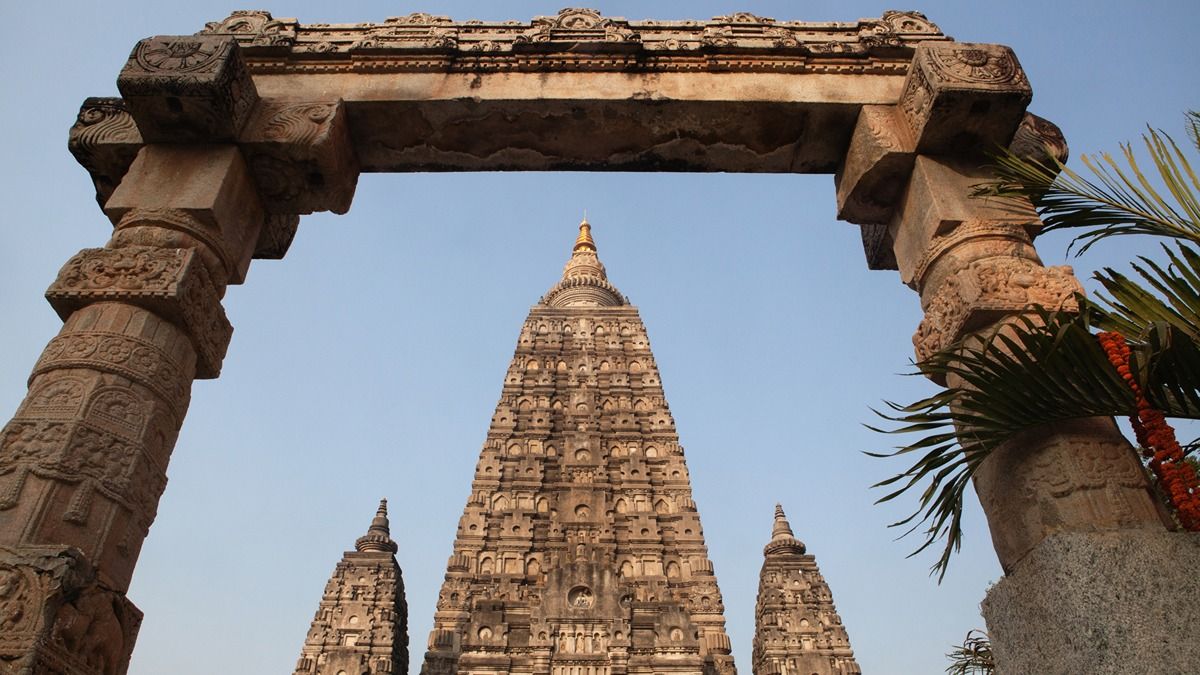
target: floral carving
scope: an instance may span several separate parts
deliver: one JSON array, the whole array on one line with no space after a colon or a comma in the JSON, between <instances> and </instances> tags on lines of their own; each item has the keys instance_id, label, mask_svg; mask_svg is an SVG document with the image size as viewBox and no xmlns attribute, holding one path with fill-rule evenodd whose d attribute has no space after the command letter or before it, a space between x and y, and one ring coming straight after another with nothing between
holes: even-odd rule
<instances>
[{"instance_id":1,"label":"floral carving","mask_svg":"<svg viewBox=\"0 0 1200 675\"><path fill-rule=\"evenodd\" d=\"M209 70L221 59L231 43L214 43L183 37L164 37L141 41L135 49L134 56L135 60L145 71L154 73L171 72L186 73Z\"/></svg>"},{"instance_id":2,"label":"floral carving","mask_svg":"<svg viewBox=\"0 0 1200 675\"><path fill-rule=\"evenodd\" d=\"M141 144L141 135L121 98L89 98L81 108L69 135L69 146L73 152L91 156L101 145L120 143Z\"/></svg>"},{"instance_id":3,"label":"floral carving","mask_svg":"<svg viewBox=\"0 0 1200 675\"><path fill-rule=\"evenodd\" d=\"M303 145L313 144L322 134L327 133L328 127L337 109L337 103L301 103L282 106L265 123L262 130L263 137L268 140Z\"/></svg>"},{"instance_id":4,"label":"floral carving","mask_svg":"<svg viewBox=\"0 0 1200 675\"><path fill-rule=\"evenodd\" d=\"M428 13L417 12L401 17L391 17L385 20L385 24L418 25L422 26L453 23L452 19L447 16L432 15Z\"/></svg>"},{"instance_id":5,"label":"floral carving","mask_svg":"<svg viewBox=\"0 0 1200 675\"><path fill-rule=\"evenodd\" d=\"M1013 54L1008 48L994 45L954 45L928 51L930 69L941 78L950 81L978 84L996 85L1001 84L1018 84L1024 82L1024 76Z\"/></svg>"},{"instance_id":6,"label":"floral carving","mask_svg":"<svg viewBox=\"0 0 1200 675\"><path fill-rule=\"evenodd\" d=\"M716 23L745 24L774 24L776 19L755 15L748 12L738 12L733 14L713 17L712 21Z\"/></svg>"},{"instance_id":7,"label":"floral carving","mask_svg":"<svg viewBox=\"0 0 1200 675\"><path fill-rule=\"evenodd\" d=\"M641 39L639 34L631 29L627 21L603 17L597 10L581 8L562 9L556 17L538 17L533 20L531 29L515 37L514 43L545 43L557 41L588 41L640 43Z\"/></svg>"},{"instance_id":8,"label":"floral carving","mask_svg":"<svg viewBox=\"0 0 1200 675\"><path fill-rule=\"evenodd\" d=\"M1049 309L1073 311L1077 308L1073 295L1084 292L1069 266L1045 268L1029 260L1013 257L994 257L974 261L942 282L925 305L925 316L913 338L917 359L923 360L950 345L968 332L981 329L1005 315L1018 313L1035 305Z\"/></svg>"},{"instance_id":9,"label":"floral carving","mask_svg":"<svg viewBox=\"0 0 1200 675\"><path fill-rule=\"evenodd\" d=\"M291 46L295 42L297 22L293 19L287 20L275 20L269 12L252 10L233 11L224 21L207 23L201 34L217 34L232 35L241 43L256 46Z\"/></svg>"},{"instance_id":10,"label":"floral carving","mask_svg":"<svg viewBox=\"0 0 1200 675\"><path fill-rule=\"evenodd\" d=\"M151 247L128 246L120 249L86 249L69 260L45 295L64 320L74 311L92 303L109 301L126 302L159 314L186 329L197 351L197 377L216 377L232 332L220 303L218 294L194 249L167 249Z\"/></svg>"}]
</instances>

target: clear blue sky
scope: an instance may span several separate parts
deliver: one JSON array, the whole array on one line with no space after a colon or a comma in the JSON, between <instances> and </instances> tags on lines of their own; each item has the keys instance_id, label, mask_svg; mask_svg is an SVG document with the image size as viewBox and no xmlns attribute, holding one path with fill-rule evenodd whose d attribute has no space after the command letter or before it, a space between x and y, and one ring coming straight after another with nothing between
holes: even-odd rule
<instances>
[{"instance_id":1,"label":"clear blue sky","mask_svg":"<svg viewBox=\"0 0 1200 675\"><path fill-rule=\"evenodd\" d=\"M129 594L146 613L131 674L290 673L325 582L339 556L365 530L379 497L388 496L408 590L413 671L419 668L442 575L482 441L523 316L559 275L585 208L611 279L641 309L687 455L706 535L724 597L738 666L748 674L757 575L777 500L822 567L865 673L941 673L949 646L982 623L977 604L1000 574L975 498L971 497L964 550L940 587L926 573L932 557L904 558L916 543L885 527L905 510L874 507L868 485L902 468L858 452L886 448L890 441L862 428L881 399L912 400L932 387L905 376L919 314L916 296L891 272L867 271L855 227L834 220L832 177L654 174L514 174L364 175L348 216L307 216L286 261L255 261L244 286L230 288L225 306L236 330L221 380L199 382L170 469L170 482ZM6 225L0 230L0 347L0 413L7 418L21 399L29 370L60 322L40 297L62 263L79 248L104 244L110 227L94 204L90 182L66 151L66 132L85 96L116 94L115 77L135 41L147 35L192 33L240 6L214 2L5 3L1 115L6 161L0 188ZM1063 127L1075 161L1081 151L1115 150L1150 124L1182 133L1182 111L1198 106L1195 2L938 2L916 7L960 41L999 42L1014 47L1035 89L1032 109ZM261 2L275 14L311 22L375 21L416 11L501 20L557 13L559 3L430 2ZM702 18L742 10L783 19L827 21L879 16L888 4L861 2L694 1L683 3L592 2L606 14L631 18ZM1100 264L1115 264L1127 250L1110 246L1074 263L1082 275ZM1064 241L1058 237L1038 244L1047 264L1062 264Z\"/></svg>"}]
</instances>

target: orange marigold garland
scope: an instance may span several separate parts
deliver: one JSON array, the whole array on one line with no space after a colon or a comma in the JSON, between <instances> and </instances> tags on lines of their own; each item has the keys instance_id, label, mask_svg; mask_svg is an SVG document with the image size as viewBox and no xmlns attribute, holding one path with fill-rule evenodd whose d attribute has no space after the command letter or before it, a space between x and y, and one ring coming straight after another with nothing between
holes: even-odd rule
<instances>
[{"instance_id":1,"label":"orange marigold garland","mask_svg":"<svg viewBox=\"0 0 1200 675\"><path fill-rule=\"evenodd\" d=\"M1166 421L1164 413L1150 405L1143 394L1131 371L1130 361L1131 351L1123 336L1117 332L1100 332L1097 337L1109 360L1134 394L1138 413L1129 417L1135 434L1152 470L1159 480L1171 504L1175 509L1184 528L1191 531L1200 531L1200 481L1194 468L1184 460L1184 454L1173 429Z\"/></svg>"}]
</instances>

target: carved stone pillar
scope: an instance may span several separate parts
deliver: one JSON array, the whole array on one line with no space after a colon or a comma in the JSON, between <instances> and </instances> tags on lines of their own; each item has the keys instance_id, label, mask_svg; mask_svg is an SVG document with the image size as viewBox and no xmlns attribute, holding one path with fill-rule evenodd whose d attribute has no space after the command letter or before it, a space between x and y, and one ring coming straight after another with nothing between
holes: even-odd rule
<instances>
[{"instance_id":1,"label":"carved stone pillar","mask_svg":"<svg viewBox=\"0 0 1200 675\"><path fill-rule=\"evenodd\" d=\"M1065 143L1052 124L1023 112L1030 91L1015 57L1005 47L948 43L920 45L898 106L868 106L861 111L849 152L837 176L840 217L862 225L870 267L898 269L903 282L919 293L925 316L913 338L917 359L923 359L963 338L987 333L1036 305L1054 309L1076 310L1072 294L1083 291L1069 267L1043 267L1031 242L1041 226L1032 205L971 198L972 186L988 180L986 151L1011 142L1014 152L1027 155L1047 149L1065 159ZM1089 551L1112 558L1112 547L1102 541L1104 537L1167 536L1164 520L1136 454L1110 419L1094 417L1027 430L993 452L976 473L974 484L987 517L995 549L1007 576L984 603L1001 672L1096 672L1095 663L1117 664L1112 672L1129 672L1164 606L1182 606L1179 602L1118 603L1109 591L1126 595L1118 583L1098 592L1108 601L1037 587L1067 574ZM1070 655L1053 627L1039 622L1058 619L1103 631L1129 619L1131 607L1146 630L1136 639ZM1122 604L1121 618L1097 617L1096 606ZM1128 579L1143 572L1125 567L1108 574ZM1043 599L1053 597L1055 607L1044 606Z\"/></svg>"},{"instance_id":2,"label":"carved stone pillar","mask_svg":"<svg viewBox=\"0 0 1200 675\"><path fill-rule=\"evenodd\" d=\"M125 672L142 614L124 596L166 483L167 465L188 406L193 378L217 378L232 332L220 302L228 284L242 283L252 257L281 258L295 231L299 213L348 208L358 174L340 102L274 104L259 100L234 42L228 37L153 37L137 44L117 83L125 99L87 99L71 132L70 149L92 175L99 200L115 229L105 248L85 249L68 261L45 295L65 323L34 367L26 398L0 434L0 673L118 675Z\"/></svg>"}]
</instances>

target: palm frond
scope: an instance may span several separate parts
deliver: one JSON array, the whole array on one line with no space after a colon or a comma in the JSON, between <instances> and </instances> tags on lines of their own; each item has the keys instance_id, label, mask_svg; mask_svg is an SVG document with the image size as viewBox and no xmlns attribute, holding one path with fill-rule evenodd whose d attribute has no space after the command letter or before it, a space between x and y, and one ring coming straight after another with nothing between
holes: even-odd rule
<instances>
[{"instance_id":1,"label":"palm frond","mask_svg":"<svg viewBox=\"0 0 1200 675\"><path fill-rule=\"evenodd\" d=\"M1086 230L1071 243L1080 255L1098 241L1113 236L1129 234L1148 234L1200 243L1200 183L1187 158L1170 136L1152 128L1143 140L1166 194L1160 192L1146 176L1131 145L1121 145L1124 166L1108 153L1080 158L1095 178L1090 180L1050 156L1038 161L1027 161L1005 150L995 157L994 168L997 180L976 186L974 195L1032 201L1042 217L1045 231L1080 228Z\"/></svg>"},{"instance_id":2,"label":"palm frond","mask_svg":"<svg viewBox=\"0 0 1200 675\"><path fill-rule=\"evenodd\" d=\"M985 632L975 629L967 633L962 644L954 646L951 652L946 655L951 661L945 672L951 675L989 675L994 671L995 665L990 638Z\"/></svg>"}]
</instances>

